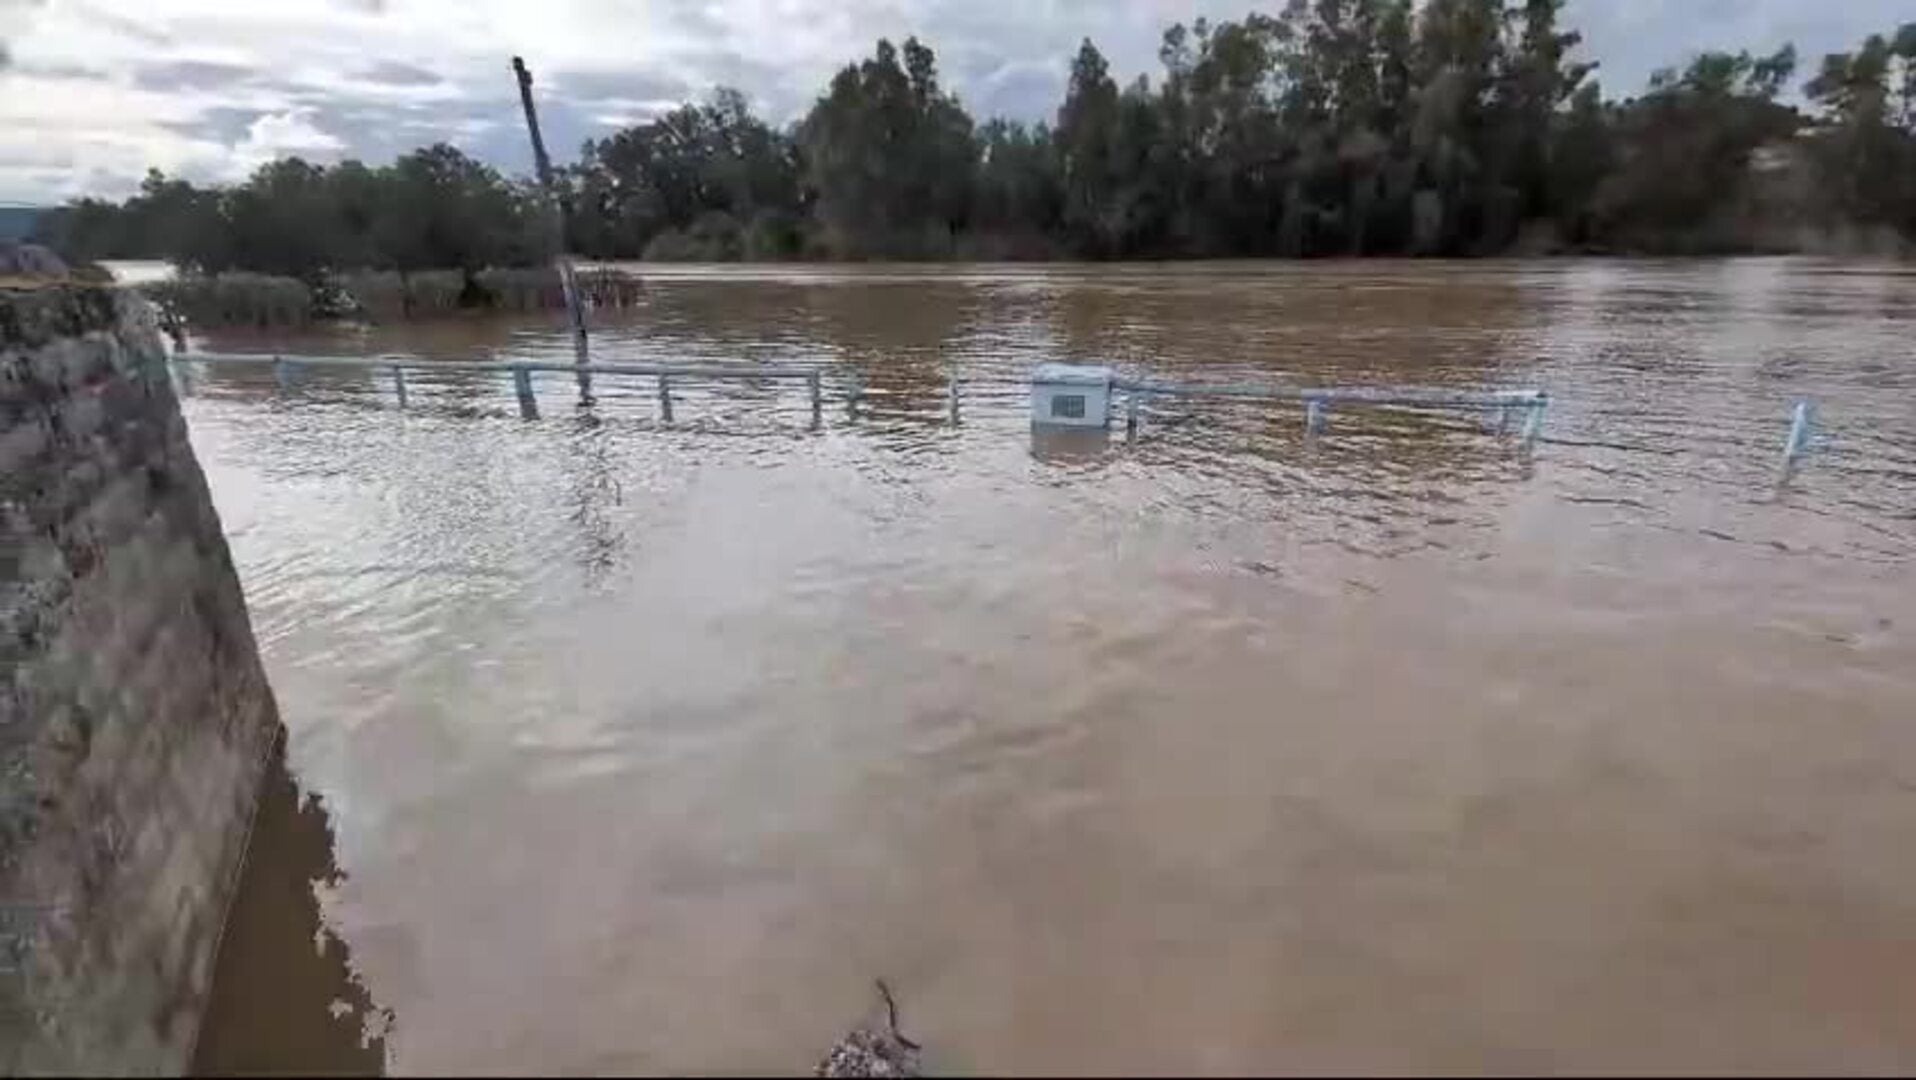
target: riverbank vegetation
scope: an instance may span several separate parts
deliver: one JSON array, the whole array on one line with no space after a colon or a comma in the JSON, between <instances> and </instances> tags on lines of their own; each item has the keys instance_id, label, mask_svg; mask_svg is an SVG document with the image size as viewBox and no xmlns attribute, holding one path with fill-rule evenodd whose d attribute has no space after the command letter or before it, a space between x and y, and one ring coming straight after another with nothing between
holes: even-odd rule
<instances>
[{"instance_id":1,"label":"riverbank vegetation","mask_svg":"<svg viewBox=\"0 0 1916 1080\"><path fill-rule=\"evenodd\" d=\"M316 321L347 320L376 323L449 315L464 311L527 312L562 308L564 295L557 272L547 267L515 268L489 267L469 274L462 270L378 270L326 271L311 279L238 270L188 273L139 285L140 290L158 303L170 319L194 327L231 326L275 327L307 325ZM627 307L637 302L642 284L635 277L609 270L589 270L577 274L577 287L589 305L598 309Z\"/></svg>"},{"instance_id":2,"label":"riverbank vegetation","mask_svg":"<svg viewBox=\"0 0 1916 1080\"><path fill-rule=\"evenodd\" d=\"M1294 0L1276 13L1167 29L1158 73L1121 86L1088 38L1072 60L1065 95L1048 122L976 121L940 81L933 49L913 38L841 69L805 117L782 129L753 114L744 96L729 89L589 143L560 175L569 248L596 259L1180 258L1596 252L1693 253L1824 250L1905 253L1916 236L1916 23L1875 36L1799 75L1796 53L1707 52L1658 75L1635 97L1606 98L1556 0ZM555 291L488 287L487 269L538 266L549 260L537 190L441 144L377 165L276 160L234 187L204 187L154 173L128 201L81 200L49 216L41 232L73 258L163 257L194 274L260 273L293 279L321 291L339 288L370 312L527 302ZM352 282L379 280L379 299ZM454 273L430 289L422 273Z\"/></svg>"}]
</instances>

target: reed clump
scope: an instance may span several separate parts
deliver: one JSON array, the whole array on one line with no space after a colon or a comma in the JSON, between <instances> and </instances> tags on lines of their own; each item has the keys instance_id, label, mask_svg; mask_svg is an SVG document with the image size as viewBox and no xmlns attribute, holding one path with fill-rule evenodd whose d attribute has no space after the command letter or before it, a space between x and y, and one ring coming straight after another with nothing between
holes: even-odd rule
<instances>
[{"instance_id":1,"label":"reed clump","mask_svg":"<svg viewBox=\"0 0 1916 1080\"><path fill-rule=\"evenodd\" d=\"M329 275L316 284L289 277L234 272L211 275L188 274L142 287L175 320L194 327L266 327L303 326L323 319L383 323L448 316L464 311L534 312L563 310L566 302L557 271L547 268L490 268L471 273L456 269L411 271L359 270ZM575 277L583 303L589 309L632 307L640 301L643 286L638 278L614 269L581 270Z\"/></svg>"},{"instance_id":2,"label":"reed clump","mask_svg":"<svg viewBox=\"0 0 1916 1080\"><path fill-rule=\"evenodd\" d=\"M243 326L266 327L305 326L316 318L314 292L305 282L289 277L236 271L212 275L188 275L143 286L143 291L172 316L194 326Z\"/></svg>"}]
</instances>

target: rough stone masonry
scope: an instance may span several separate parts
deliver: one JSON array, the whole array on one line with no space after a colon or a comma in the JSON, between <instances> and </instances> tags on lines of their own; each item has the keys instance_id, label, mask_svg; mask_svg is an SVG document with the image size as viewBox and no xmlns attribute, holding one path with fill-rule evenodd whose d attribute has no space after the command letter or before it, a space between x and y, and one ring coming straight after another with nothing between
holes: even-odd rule
<instances>
[{"instance_id":1,"label":"rough stone masonry","mask_svg":"<svg viewBox=\"0 0 1916 1080\"><path fill-rule=\"evenodd\" d=\"M208 989L225 912L243 855L260 778L281 731L227 546L173 392L153 315L143 301L115 290L67 283L0 283L0 1069L12 1073L168 1073L186 1069Z\"/></svg>"}]
</instances>

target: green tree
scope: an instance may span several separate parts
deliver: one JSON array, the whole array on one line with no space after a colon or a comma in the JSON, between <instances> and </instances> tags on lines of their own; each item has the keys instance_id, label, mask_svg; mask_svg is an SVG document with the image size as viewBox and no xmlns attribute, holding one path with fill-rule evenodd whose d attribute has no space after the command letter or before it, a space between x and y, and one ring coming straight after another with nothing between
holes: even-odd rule
<instances>
[{"instance_id":1,"label":"green tree","mask_svg":"<svg viewBox=\"0 0 1916 1080\"><path fill-rule=\"evenodd\" d=\"M953 236L965 225L976 161L971 119L954 97L939 88L933 51L912 37L904 43L904 64L890 41L879 40L872 58L841 70L800 126L799 137L825 252L852 256L937 256L950 252Z\"/></svg>"},{"instance_id":2,"label":"green tree","mask_svg":"<svg viewBox=\"0 0 1916 1080\"><path fill-rule=\"evenodd\" d=\"M1553 119L1548 167L1551 215L1562 238L1574 247L1597 244L1599 236L1592 203L1604 179L1615 169L1617 153L1610 109L1603 101L1599 84L1586 81L1572 96L1567 110Z\"/></svg>"},{"instance_id":3,"label":"green tree","mask_svg":"<svg viewBox=\"0 0 1916 1080\"><path fill-rule=\"evenodd\" d=\"M1177 234L1180 248L1201 253L1252 254L1266 249L1277 225L1287 177L1283 165L1287 142L1272 95L1279 43L1293 32L1288 24L1254 13L1241 22L1197 23L1192 27L1196 48L1187 73L1178 73L1185 106L1181 133L1186 145L1177 162L1183 183L1174 188L1180 197Z\"/></svg>"},{"instance_id":4,"label":"green tree","mask_svg":"<svg viewBox=\"0 0 1916 1080\"><path fill-rule=\"evenodd\" d=\"M256 170L245 184L224 194L225 229L229 237L223 260L197 259L204 269L237 267L318 282L328 268L338 264L344 229L335 192L325 169L296 157L269 162ZM174 244L173 251L188 251L191 244Z\"/></svg>"},{"instance_id":5,"label":"green tree","mask_svg":"<svg viewBox=\"0 0 1916 1080\"><path fill-rule=\"evenodd\" d=\"M1108 62L1088 38L1084 40L1073 62L1065 99L1058 110L1055 132L1063 195L1062 222L1078 250L1098 257L1122 253L1128 227L1121 199L1127 180L1120 163L1120 103L1118 87L1110 75Z\"/></svg>"},{"instance_id":6,"label":"green tree","mask_svg":"<svg viewBox=\"0 0 1916 1080\"><path fill-rule=\"evenodd\" d=\"M1067 88L1050 125L974 121L940 81L934 51L914 37L842 68L800 123L782 132L754 115L742 93L725 89L589 143L559 177L572 248L594 256L678 258L1041 256L1064 252L1097 258L1204 256L1493 253L1551 235L1582 249L1736 252L1778 244L1814 222L1916 238L1916 22L1864 39L1854 51L1827 56L1804 88L1814 125L1780 99L1794 73L1795 53L1706 52L1656 76L1638 98L1607 102L1564 19L1566 0L1286 0L1271 12L1167 27L1158 54L1162 74L1123 85L1089 38L1072 58ZM543 262L548 256L533 191L448 146L430 146L384 166L273 161L234 187L203 187L155 172L123 203L81 199L47 218L41 230L77 257L164 255L193 270L252 269L319 279L341 269L478 268Z\"/></svg>"},{"instance_id":7,"label":"green tree","mask_svg":"<svg viewBox=\"0 0 1916 1080\"><path fill-rule=\"evenodd\" d=\"M1522 214L1528 219L1553 214L1560 205L1551 184L1556 175L1551 160L1558 114L1597 65L1570 61L1570 54L1582 40L1579 32L1559 30L1558 19L1565 0L1525 0L1515 15L1521 31L1500 93L1504 104L1502 116L1505 126L1499 149L1507 183L1516 189Z\"/></svg>"},{"instance_id":8,"label":"green tree","mask_svg":"<svg viewBox=\"0 0 1916 1080\"><path fill-rule=\"evenodd\" d=\"M996 254L1021 256L1049 252L1049 240L1062 226L1063 193L1053 137L1046 125L1029 126L999 119L988 122L978 130L978 164L973 207L967 218L973 228L992 236Z\"/></svg>"},{"instance_id":9,"label":"green tree","mask_svg":"<svg viewBox=\"0 0 1916 1080\"><path fill-rule=\"evenodd\" d=\"M1753 154L1766 143L1793 136L1801 121L1794 110L1775 101L1795 66L1795 51L1787 46L1768 57L1714 52L1699 54L1683 72L1664 70L1653 76L1648 94L1620 106L1616 119L1616 165L1596 189L1592 214L1596 235L1607 245L1639 250L1726 251L1748 247L1751 222L1745 218Z\"/></svg>"},{"instance_id":10,"label":"green tree","mask_svg":"<svg viewBox=\"0 0 1916 1080\"><path fill-rule=\"evenodd\" d=\"M381 173L382 196L370 223L370 238L383 263L402 272L453 267L470 273L488 267L542 263L549 255L539 240L531 189L507 183L496 171L450 145L441 143L406 154Z\"/></svg>"},{"instance_id":11,"label":"green tree","mask_svg":"<svg viewBox=\"0 0 1916 1080\"><path fill-rule=\"evenodd\" d=\"M129 246L134 257L172 257L186 266L220 270L235 261L234 238L223 204L223 192L201 189L184 180L168 178L158 170L149 170L137 194L126 203Z\"/></svg>"},{"instance_id":12,"label":"green tree","mask_svg":"<svg viewBox=\"0 0 1916 1080\"><path fill-rule=\"evenodd\" d=\"M1821 132L1814 145L1821 190L1828 195L1831 215L1844 223L1893 227L1907 236L1916 235L1916 23L1903 25L1893 36L1870 34L1855 52L1825 55L1818 73L1805 85L1805 96L1821 110Z\"/></svg>"},{"instance_id":13,"label":"green tree","mask_svg":"<svg viewBox=\"0 0 1916 1080\"><path fill-rule=\"evenodd\" d=\"M720 86L705 103L683 105L650 122L631 127L583 147L581 163L566 176L573 243L583 251L603 257L636 257L662 236L668 237L656 253L701 258L736 257L744 252L769 257L788 253L795 247L800 214L799 169L792 141L755 116L740 91Z\"/></svg>"}]
</instances>

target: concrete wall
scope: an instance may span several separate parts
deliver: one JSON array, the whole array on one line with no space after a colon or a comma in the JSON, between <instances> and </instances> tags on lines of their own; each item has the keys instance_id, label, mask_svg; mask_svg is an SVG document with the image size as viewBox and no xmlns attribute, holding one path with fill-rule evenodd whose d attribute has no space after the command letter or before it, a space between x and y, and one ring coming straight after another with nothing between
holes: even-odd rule
<instances>
[{"instance_id":1,"label":"concrete wall","mask_svg":"<svg viewBox=\"0 0 1916 1080\"><path fill-rule=\"evenodd\" d=\"M187 1066L208 991L224 915L243 854L263 767L281 732L228 550L165 371L160 336L144 303L111 290L72 285L0 288L0 1068L12 1072L178 1072Z\"/></svg>"}]
</instances>

